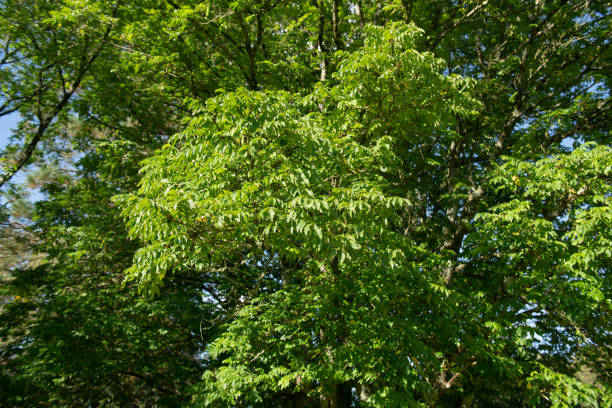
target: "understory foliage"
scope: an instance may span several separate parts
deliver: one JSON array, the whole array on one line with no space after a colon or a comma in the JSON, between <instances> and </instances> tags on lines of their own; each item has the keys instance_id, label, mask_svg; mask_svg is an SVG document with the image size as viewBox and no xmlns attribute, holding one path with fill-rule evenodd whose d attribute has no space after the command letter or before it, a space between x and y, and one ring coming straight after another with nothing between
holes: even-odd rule
<instances>
[{"instance_id":1,"label":"understory foliage","mask_svg":"<svg viewBox=\"0 0 612 408\"><path fill-rule=\"evenodd\" d=\"M0 406L386 407L608 407L612 402L611 332L612 194L610 5L597 1L369 1L313 0L308 2L149 0L125 2L90 0L0 0L0 115L19 115L20 121L5 149L1 164L0 253ZM28 204L18 171L27 171L40 199Z\"/></svg>"}]
</instances>

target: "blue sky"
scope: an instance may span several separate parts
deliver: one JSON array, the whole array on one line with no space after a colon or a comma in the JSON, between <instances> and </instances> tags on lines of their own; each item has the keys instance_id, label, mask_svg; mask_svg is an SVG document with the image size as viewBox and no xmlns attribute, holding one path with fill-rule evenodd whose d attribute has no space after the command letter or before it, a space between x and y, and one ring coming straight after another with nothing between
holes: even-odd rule
<instances>
[{"instance_id":1,"label":"blue sky","mask_svg":"<svg viewBox=\"0 0 612 408\"><path fill-rule=\"evenodd\" d=\"M8 143L13 130L17 125L20 119L19 113L14 113L4 116L0 117L0 150L2 150ZM38 190L34 189L35 190L31 190L30 199L35 201L39 200L43 198L43 196ZM25 175L23 172L19 172L12 180L18 182L25 182Z\"/></svg>"},{"instance_id":2,"label":"blue sky","mask_svg":"<svg viewBox=\"0 0 612 408\"><path fill-rule=\"evenodd\" d=\"M18 113L14 113L4 116L0 117L0 149L4 148L8 142L8 139L12 133L12 129L16 127L20 117Z\"/></svg>"}]
</instances>

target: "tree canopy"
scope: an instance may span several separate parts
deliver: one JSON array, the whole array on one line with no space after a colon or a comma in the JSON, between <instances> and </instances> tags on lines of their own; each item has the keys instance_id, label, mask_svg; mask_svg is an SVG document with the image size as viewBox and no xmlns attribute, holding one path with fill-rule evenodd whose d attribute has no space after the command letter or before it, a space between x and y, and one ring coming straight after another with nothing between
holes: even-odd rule
<instances>
[{"instance_id":1,"label":"tree canopy","mask_svg":"<svg viewBox=\"0 0 612 408\"><path fill-rule=\"evenodd\" d=\"M369 0L252 1L140 0L0 0L0 116L18 115L20 121L3 151L0 174L3 202L0 211L0 406L404 407L606 407L612 404L611 330L612 200L611 7L607 2L586 0L489 1ZM41 198L31 204L27 188L39 188ZM25 186L19 172L29 175Z\"/></svg>"}]
</instances>

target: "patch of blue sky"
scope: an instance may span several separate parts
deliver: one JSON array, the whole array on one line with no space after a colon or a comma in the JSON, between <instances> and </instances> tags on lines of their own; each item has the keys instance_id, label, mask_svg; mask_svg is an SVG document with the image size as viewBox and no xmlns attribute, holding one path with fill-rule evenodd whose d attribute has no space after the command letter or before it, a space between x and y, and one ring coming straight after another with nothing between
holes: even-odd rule
<instances>
[{"instance_id":1,"label":"patch of blue sky","mask_svg":"<svg viewBox=\"0 0 612 408\"><path fill-rule=\"evenodd\" d=\"M19 114L15 112L4 116L0 116L0 152L11 142L11 137L21 118ZM41 201L45 196L37 189L31 189L30 192L29 199L33 201ZM24 171L21 171L15 175L11 181L20 184L26 182L26 175ZM0 203L4 202L0 195Z\"/></svg>"},{"instance_id":2,"label":"patch of blue sky","mask_svg":"<svg viewBox=\"0 0 612 408\"><path fill-rule=\"evenodd\" d=\"M20 119L20 115L17 113L14 113L0 117L0 150L5 148L9 142L10 138Z\"/></svg>"}]
</instances>

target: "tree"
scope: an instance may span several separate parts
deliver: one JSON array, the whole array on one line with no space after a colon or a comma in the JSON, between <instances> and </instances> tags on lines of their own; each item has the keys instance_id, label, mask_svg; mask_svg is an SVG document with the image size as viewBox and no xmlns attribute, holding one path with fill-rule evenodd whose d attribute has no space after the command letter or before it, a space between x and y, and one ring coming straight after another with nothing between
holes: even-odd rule
<instances>
[{"instance_id":1,"label":"tree","mask_svg":"<svg viewBox=\"0 0 612 408\"><path fill-rule=\"evenodd\" d=\"M0 8L0 21L2 25L3 52L0 61L0 77L3 82L1 93L0 117L18 111L30 124L21 128L26 143L23 149L11 160L3 164L0 187L5 183L30 160L37 146L54 120L64 113L96 60L104 51L115 21L117 5L112 6L104 2L94 2L76 1L58 6L49 1L37 1L28 3L7 0L2 2ZM77 14L71 11L70 6L77 8ZM32 25L32 15L37 19Z\"/></svg>"},{"instance_id":2,"label":"tree","mask_svg":"<svg viewBox=\"0 0 612 408\"><path fill-rule=\"evenodd\" d=\"M130 259L134 245L126 241L121 225L106 204L116 189L91 177L85 176L71 184L55 183L46 186L53 199L37 203L37 219L33 227L42 240L36 248L38 253L45 253L50 261L28 269L20 265L11 270L11 279L3 282L1 324L3 370L1 380L3 405L12 406L149 405L177 406L189 399L187 388L199 378L201 367L197 353L207 329L202 330L200 321L212 319L211 306L198 302L198 282L180 281L164 286L162 299L151 301L140 300L130 288L122 288L122 270ZM83 172L92 171L96 161L82 159L80 167Z\"/></svg>"},{"instance_id":3,"label":"tree","mask_svg":"<svg viewBox=\"0 0 612 408\"><path fill-rule=\"evenodd\" d=\"M14 396L20 388L36 390L25 404L190 404L209 406L607 406L610 402L610 264L612 253L610 114L610 5L596 1L495 2L415 1L207 2L142 0L128 4L82 1L78 6L112 23L95 38L101 49L69 101L59 108L71 130L64 133L52 117L40 136L52 147L38 152L44 158L65 139L83 156L76 171L47 186L47 200L38 204L33 229L52 263L14 272L2 318L11 324L4 376ZM28 282L33 323L15 324L23 305L14 295ZM65 358L60 343L76 349L78 333L89 333L87 351ZM68 18L65 7L44 3L55 22ZM27 99L21 89L6 90L8 104ZM586 368L594 375L594 383L584 383L577 374ZM57 107L57 92L49 92L44 106ZM21 69L32 76L40 66L26 63ZM125 267L129 284L121 290L119 279ZM146 297L138 301L130 292L136 285ZM75 310L75 319L61 317L61 310ZM38 106L22 104L24 118ZM133 365L143 359L153 359L154 365ZM106 364L87 366L88 358Z\"/></svg>"}]
</instances>

